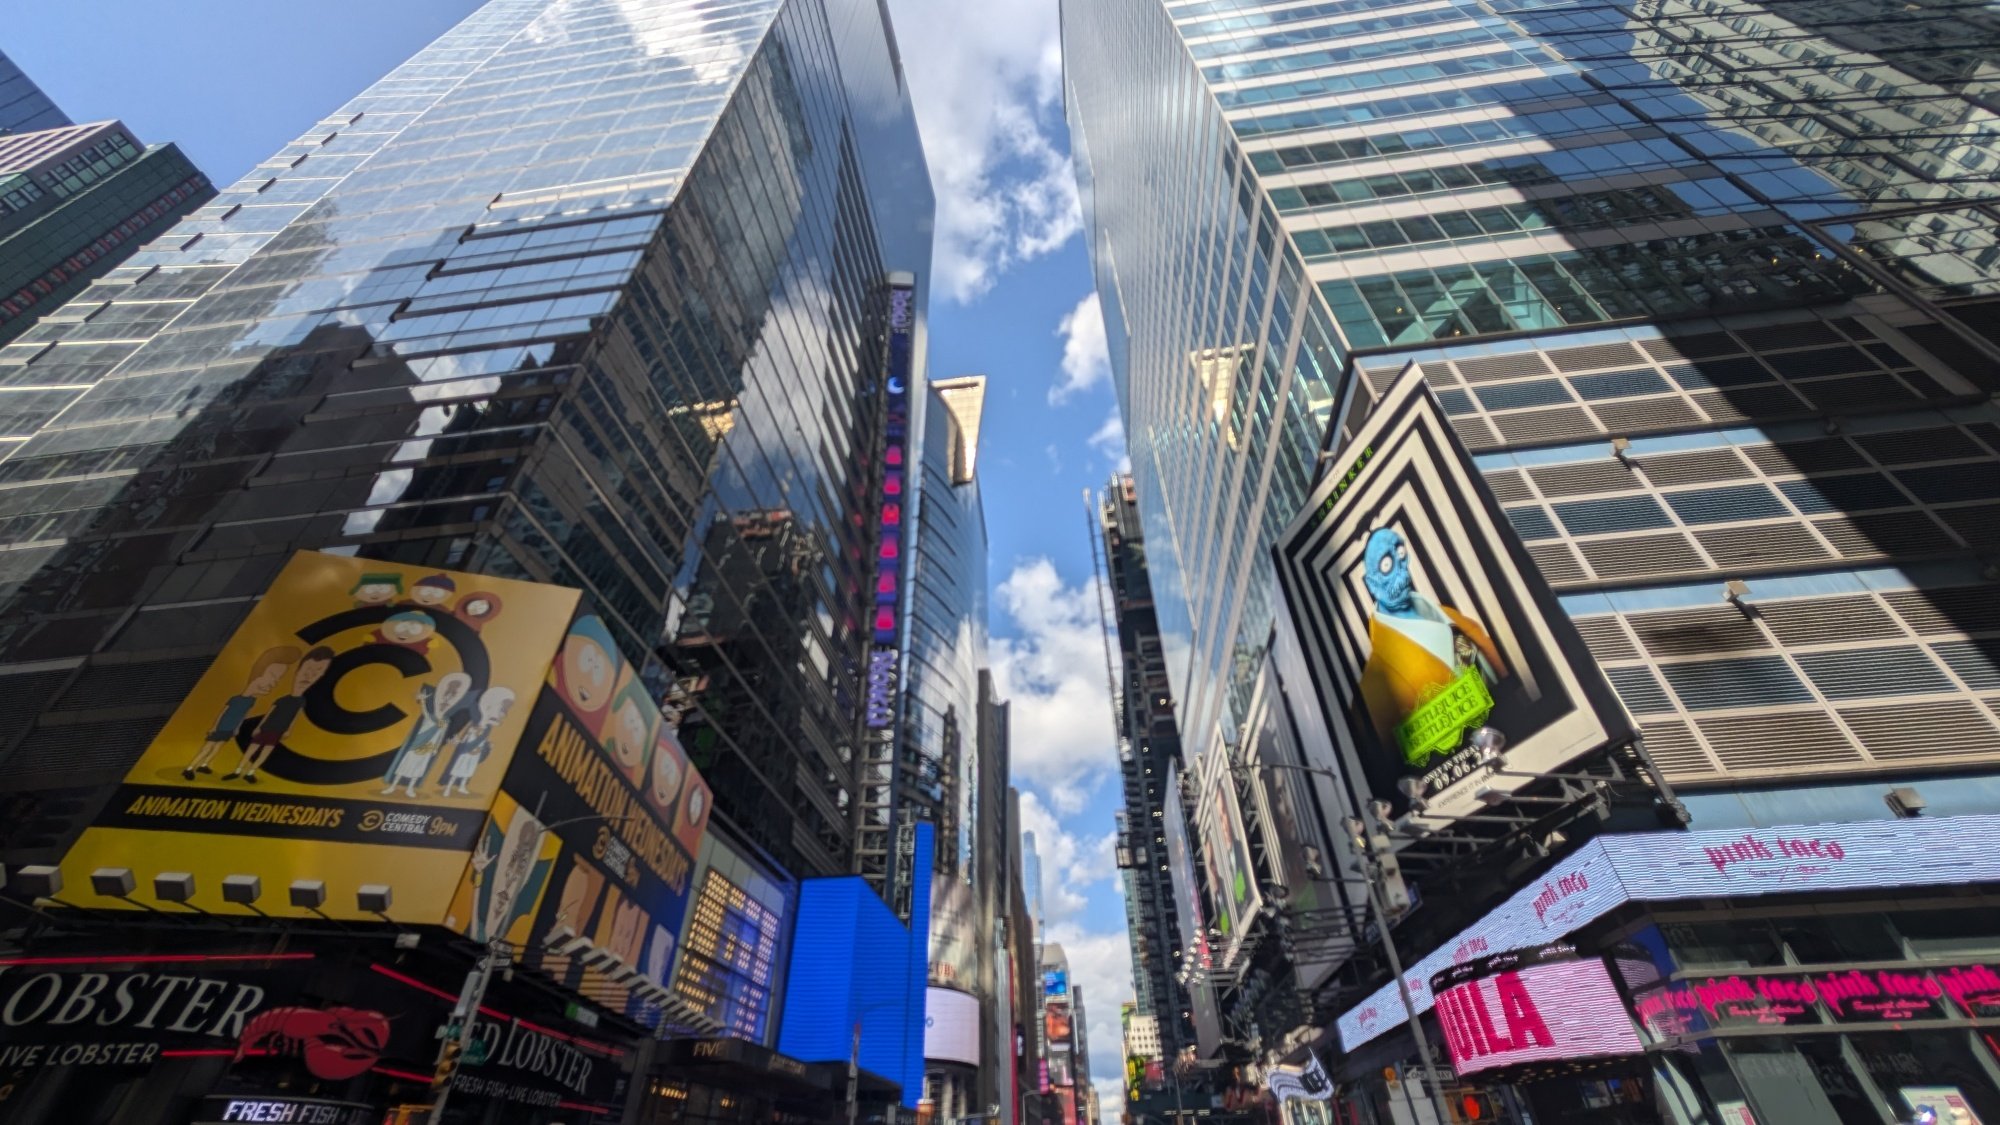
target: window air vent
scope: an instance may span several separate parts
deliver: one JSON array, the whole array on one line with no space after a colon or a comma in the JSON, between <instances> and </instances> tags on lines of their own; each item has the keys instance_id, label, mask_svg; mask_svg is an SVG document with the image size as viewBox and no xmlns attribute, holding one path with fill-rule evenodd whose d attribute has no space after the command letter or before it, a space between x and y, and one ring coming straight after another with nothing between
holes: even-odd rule
<instances>
[{"instance_id":1,"label":"window air vent","mask_svg":"<svg viewBox=\"0 0 2000 1125\"><path fill-rule=\"evenodd\" d=\"M1663 455L1650 455L1639 458L1640 469L1654 485L1667 486L1739 479L1753 475L1733 449L1714 449Z\"/></svg>"},{"instance_id":2,"label":"window air vent","mask_svg":"<svg viewBox=\"0 0 2000 1125\"><path fill-rule=\"evenodd\" d=\"M1791 772L1865 760L1830 717L1822 712L1791 713L1720 717L1698 720L1697 725L1725 767L1733 772Z\"/></svg>"},{"instance_id":3,"label":"window air vent","mask_svg":"<svg viewBox=\"0 0 2000 1125\"><path fill-rule=\"evenodd\" d=\"M1601 616L1577 620L1574 622L1591 654L1600 663L1637 659L1640 654L1616 616Z\"/></svg>"},{"instance_id":4,"label":"window air vent","mask_svg":"<svg viewBox=\"0 0 2000 1125\"><path fill-rule=\"evenodd\" d=\"M1982 585L1893 592L1883 595L1885 601L1920 635L1956 633L2000 633L2000 592L1993 587Z\"/></svg>"},{"instance_id":5,"label":"window air vent","mask_svg":"<svg viewBox=\"0 0 2000 1125\"><path fill-rule=\"evenodd\" d=\"M1954 686L1919 646L1900 646L1829 652L1796 653L1794 658L1814 685L1828 698L1838 700L1891 696L1935 694L1954 690Z\"/></svg>"},{"instance_id":6,"label":"window air vent","mask_svg":"<svg viewBox=\"0 0 2000 1125\"><path fill-rule=\"evenodd\" d=\"M1625 619L1649 654L1656 657L1692 656L1763 650L1772 647L1761 631L1734 606L1719 605L1710 607L1633 615Z\"/></svg>"},{"instance_id":7,"label":"window air vent","mask_svg":"<svg viewBox=\"0 0 2000 1125\"><path fill-rule=\"evenodd\" d=\"M1923 758L1962 758L2000 754L2000 729L1996 729L1992 716L1970 701L1958 700L1876 707L1842 709L1839 716L1848 723L1870 755L1878 759L1900 761Z\"/></svg>"},{"instance_id":8,"label":"window air vent","mask_svg":"<svg viewBox=\"0 0 2000 1125\"><path fill-rule=\"evenodd\" d=\"M1816 561L1828 558L1829 553L1804 525L1795 523L1697 531L1694 536L1721 568L1764 566Z\"/></svg>"},{"instance_id":9,"label":"window air vent","mask_svg":"<svg viewBox=\"0 0 2000 1125\"><path fill-rule=\"evenodd\" d=\"M1517 353L1457 360L1456 367L1467 382L1476 382L1548 374L1550 367L1539 352L1528 351Z\"/></svg>"},{"instance_id":10,"label":"window air vent","mask_svg":"<svg viewBox=\"0 0 2000 1125\"><path fill-rule=\"evenodd\" d=\"M1598 345L1562 349L1549 352L1548 357L1561 372L1575 372L1607 367L1624 366L1645 362L1645 357L1630 343L1618 342Z\"/></svg>"},{"instance_id":11,"label":"window air vent","mask_svg":"<svg viewBox=\"0 0 2000 1125\"><path fill-rule=\"evenodd\" d=\"M1640 487L1642 483L1626 465L1615 459L1607 458L1602 460L1588 461L1538 467L1527 472L1544 496L1559 497L1625 490Z\"/></svg>"},{"instance_id":12,"label":"window air vent","mask_svg":"<svg viewBox=\"0 0 2000 1125\"><path fill-rule=\"evenodd\" d=\"M1709 569L1682 534L1635 536L1580 544L1581 551L1594 572L1601 578L1666 574Z\"/></svg>"},{"instance_id":13,"label":"window air vent","mask_svg":"<svg viewBox=\"0 0 2000 1125\"><path fill-rule=\"evenodd\" d=\"M1754 604L1760 619L1783 644L1790 646L1903 638L1905 635L1898 622L1866 595L1770 602L1758 601Z\"/></svg>"}]
</instances>

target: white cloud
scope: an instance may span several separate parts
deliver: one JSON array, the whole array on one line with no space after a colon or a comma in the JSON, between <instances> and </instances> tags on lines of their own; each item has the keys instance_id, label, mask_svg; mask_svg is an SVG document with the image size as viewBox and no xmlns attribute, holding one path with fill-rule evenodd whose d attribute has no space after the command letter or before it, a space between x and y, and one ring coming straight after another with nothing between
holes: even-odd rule
<instances>
[{"instance_id":1,"label":"white cloud","mask_svg":"<svg viewBox=\"0 0 2000 1125\"><path fill-rule=\"evenodd\" d=\"M1089 445L1105 456L1120 473L1130 473L1131 461L1127 451L1126 436L1118 410L1115 404L1104 422L1087 440Z\"/></svg>"},{"instance_id":2,"label":"white cloud","mask_svg":"<svg viewBox=\"0 0 2000 1125\"><path fill-rule=\"evenodd\" d=\"M1097 826L1102 834L1090 834L1090 826L1077 824L1072 810L1067 820L1050 808L1034 790L1022 790L1021 815L1023 831L1033 833L1042 873L1042 905L1044 921L1052 925L1072 923L1088 906L1092 895L1104 895L1108 888L1117 889L1114 848L1115 824L1109 821Z\"/></svg>"},{"instance_id":3,"label":"white cloud","mask_svg":"<svg viewBox=\"0 0 2000 1125\"><path fill-rule=\"evenodd\" d=\"M1093 289L1060 322L1056 332L1065 341L1061 363L1062 379L1049 390L1048 402L1055 405L1106 380L1109 374L1109 364L1106 330L1098 294Z\"/></svg>"},{"instance_id":4,"label":"white cloud","mask_svg":"<svg viewBox=\"0 0 2000 1125\"><path fill-rule=\"evenodd\" d=\"M1060 943L1069 962L1072 985L1082 985L1091 1077L1108 1121L1113 1121L1122 1113L1123 1053L1120 1005L1134 999L1129 940L1125 931L1089 932L1070 924L1050 925L1047 939Z\"/></svg>"},{"instance_id":5,"label":"white cloud","mask_svg":"<svg viewBox=\"0 0 2000 1125\"><path fill-rule=\"evenodd\" d=\"M892 15L937 197L938 213L934 266L936 290L963 304L980 296L1011 266L1054 251L1076 234L1081 224L1075 181L1067 155L1057 144L1061 72L1057 0L981 0L953 3L940 0L891 0Z\"/></svg>"},{"instance_id":6,"label":"white cloud","mask_svg":"<svg viewBox=\"0 0 2000 1125\"><path fill-rule=\"evenodd\" d=\"M993 593L996 604L1017 626L1013 636L995 638L990 650L999 696L1012 702L1010 750L1015 777L1039 786L1057 812L1078 813L1091 789L1117 767L1115 723L1106 675L1106 647L1095 577L1075 587L1064 583L1047 557L1021 561Z\"/></svg>"}]
</instances>

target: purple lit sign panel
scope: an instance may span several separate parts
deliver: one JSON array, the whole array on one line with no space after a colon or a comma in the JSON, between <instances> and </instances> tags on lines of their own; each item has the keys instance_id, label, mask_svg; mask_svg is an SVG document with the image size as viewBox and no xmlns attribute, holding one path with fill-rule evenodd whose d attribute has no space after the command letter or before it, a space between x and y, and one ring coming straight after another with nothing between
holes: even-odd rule
<instances>
[{"instance_id":1,"label":"purple lit sign panel","mask_svg":"<svg viewBox=\"0 0 2000 1125\"><path fill-rule=\"evenodd\" d=\"M1630 901L1661 902L1711 898L1748 898L1774 894L1948 885L2000 880L2000 816L1979 815L1676 833L1639 833L1596 838L1408 970L1405 978L1418 1014L1432 1008L1431 977L1458 964L1488 953L1542 946L1560 939ZM1406 1017L1393 982L1338 1018L1342 1044L1349 1051L1402 1024ZM2000 979L1983 996L2000 1001Z\"/></svg>"},{"instance_id":2,"label":"purple lit sign panel","mask_svg":"<svg viewBox=\"0 0 2000 1125\"><path fill-rule=\"evenodd\" d=\"M1442 989L1437 996L1437 1010L1455 1072L1461 1077L1484 1070L1530 1062L1637 1054L1643 1049L1602 960L1588 959L1533 964L1467 980Z\"/></svg>"},{"instance_id":3,"label":"purple lit sign panel","mask_svg":"<svg viewBox=\"0 0 2000 1125\"><path fill-rule=\"evenodd\" d=\"M866 718L869 729L883 729L892 726L896 712L898 655L904 530L909 481L909 398L914 340L915 289L904 284L890 287L886 399L879 508L872 637L876 647L871 654L867 680Z\"/></svg>"}]
</instances>

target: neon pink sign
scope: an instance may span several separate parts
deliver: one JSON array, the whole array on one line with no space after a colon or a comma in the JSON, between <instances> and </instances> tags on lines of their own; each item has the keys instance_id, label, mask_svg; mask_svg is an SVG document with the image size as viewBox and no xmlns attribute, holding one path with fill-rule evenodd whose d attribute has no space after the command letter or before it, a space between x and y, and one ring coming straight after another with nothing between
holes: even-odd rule
<instances>
[{"instance_id":1,"label":"neon pink sign","mask_svg":"<svg viewBox=\"0 0 2000 1125\"><path fill-rule=\"evenodd\" d=\"M1533 964L1466 981L1436 993L1436 1009L1455 1071L1462 1076L1498 1067L1563 1058L1599 1057L1641 1053L1643 1048L1602 960L1588 959Z\"/></svg>"},{"instance_id":2,"label":"neon pink sign","mask_svg":"<svg viewBox=\"0 0 2000 1125\"><path fill-rule=\"evenodd\" d=\"M1819 1009L1839 1023L1897 1023L1946 1018L1941 1002L1947 1000L1966 1015L1977 1019L2000 1015L2000 973L1985 963L1935 969L1923 967L1718 977L1676 982L1635 997L1632 1014L1647 1028L1662 1037L1696 1033L1711 1027L1820 1023Z\"/></svg>"}]
</instances>

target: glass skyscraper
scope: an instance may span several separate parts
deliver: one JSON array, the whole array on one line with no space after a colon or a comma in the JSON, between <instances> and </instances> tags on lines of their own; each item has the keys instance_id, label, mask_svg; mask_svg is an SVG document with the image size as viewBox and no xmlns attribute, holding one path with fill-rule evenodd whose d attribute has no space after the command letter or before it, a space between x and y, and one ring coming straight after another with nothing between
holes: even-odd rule
<instances>
[{"instance_id":1,"label":"glass skyscraper","mask_svg":"<svg viewBox=\"0 0 2000 1125\"><path fill-rule=\"evenodd\" d=\"M4 52L0 52L0 134L38 131L71 125L72 121L46 95Z\"/></svg>"},{"instance_id":2,"label":"glass skyscraper","mask_svg":"<svg viewBox=\"0 0 2000 1125\"><path fill-rule=\"evenodd\" d=\"M0 469L0 684L15 701L3 720L8 860L54 855L135 757L292 551L314 549L582 587L665 703L729 824L797 876L847 872L855 829L854 774L874 580L872 535L884 415L883 346L891 271L913 274L920 328L933 210L927 174L885 15L868 0L496 0L321 121L0 354L6 434Z\"/></svg>"},{"instance_id":3,"label":"glass skyscraper","mask_svg":"<svg viewBox=\"0 0 2000 1125\"><path fill-rule=\"evenodd\" d=\"M1093 266L1130 448L1163 648L1187 754L1248 761L1265 738L1293 743L1265 657L1274 629L1271 547L1319 471L1383 389L1413 364L1428 383L1700 831L1985 812L2000 806L2000 618L2000 410L2000 129L1989 91L2000 29L1979 6L1726 0L1107 0L1063 7L1066 102ZM1292 979L1267 923L1244 934L1221 973L1225 1022L1246 1050L1341 1049L1312 1030L1353 1014L1388 976L1349 964L1322 984ZM1911 1045L1825 1039L1797 1048L1817 1059L1854 1051L1820 1081L1861 1091L1839 1107L1808 1099L1805 1121L1911 1112L1880 1052ZM1427 901L1397 932L1413 963L1536 869L1533 857ZM1746 1093L1692 1079L1705 1113L1784 1120L1776 1069L1809 1067L1789 1046L1736 1069ZM1340 1063L1365 1102L1417 1054L1397 1016L1395 1030ZM1971 1065L1948 1085L1993 1106L1992 1081ZM1832 948L1775 936L1799 962L1839 960ZM1638 1121L1598 1092L1596 1121ZM1778 933L1782 925L1746 911L1741 932ZM1508 1121L1518 1107L1497 1095L1481 1111ZM1674 967L1718 963L1676 948ZM1389 1120L1379 1096L1361 1120ZM1534 1118L1577 1111L1544 1102Z\"/></svg>"}]
</instances>

